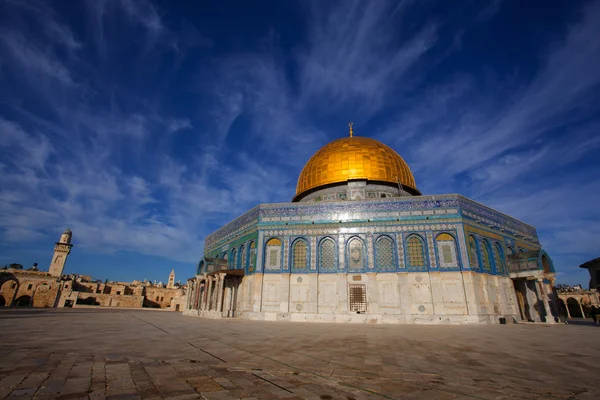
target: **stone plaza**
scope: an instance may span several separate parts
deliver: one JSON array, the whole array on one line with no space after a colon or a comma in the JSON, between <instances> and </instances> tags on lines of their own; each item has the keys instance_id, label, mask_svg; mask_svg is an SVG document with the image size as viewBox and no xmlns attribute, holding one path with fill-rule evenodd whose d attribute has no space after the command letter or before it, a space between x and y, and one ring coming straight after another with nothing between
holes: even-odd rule
<instances>
[{"instance_id":1,"label":"stone plaza","mask_svg":"<svg viewBox=\"0 0 600 400\"><path fill-rule=\"evenodd\" d=\"M600 330L589 321L581 320L565 325L522 324L492 325L383 325L274 322L227 319L217 320L185 317L178 313L115 309L3 309L0 315L0 399L299 399L600 399L598 372Z\"/></svg>"}]
</instances>

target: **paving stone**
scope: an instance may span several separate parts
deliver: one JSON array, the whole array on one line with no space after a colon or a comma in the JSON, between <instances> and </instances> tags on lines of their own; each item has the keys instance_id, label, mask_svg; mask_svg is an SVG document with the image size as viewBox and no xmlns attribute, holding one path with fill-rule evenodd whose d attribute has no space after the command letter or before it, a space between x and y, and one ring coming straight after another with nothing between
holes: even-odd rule
<instances>
[{"instance_id":1,"label":"paving stone","mask_svg":"<svg viewBox=\"0 0 600 400\"><path fill-rule=\"evenodd\" d=\"M0 342L0 398L69 399L212 399L379 399L383 397L414 399L459 399L466 398L515 400L547 398L585 400L600 397L595 385L600 348L596 343L595 327L573 325L552 327L536 325L434 326L381 326L218 320L184 317L177 313L142 311L73 310L65 309L34 310L44 315L44 332L36 335L38 321L34 318L8 318L15 309L2 309L0 313ZM85 325L86 329L65 328Z\"/></svg>"}]
</instances>

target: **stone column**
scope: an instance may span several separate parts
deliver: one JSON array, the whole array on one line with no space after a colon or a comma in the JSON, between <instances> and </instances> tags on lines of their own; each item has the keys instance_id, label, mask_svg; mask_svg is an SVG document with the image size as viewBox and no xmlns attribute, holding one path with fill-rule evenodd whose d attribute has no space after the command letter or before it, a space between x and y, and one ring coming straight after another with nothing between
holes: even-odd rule
<instances>
[{"instance_id":1,"label":"stone column","mask_svg":"<svg viewBox=\"0 0 600 400\"><path fill-rule=\"evenodd\" d=\"M197 310L198 310L199 292L199 282L197 277L193 282L194 283L193 288L193 292L191 296L192 309Z\"/></svg>"},{"instance_id":2,"label":"stone column","mask_svg":"<svg viewBox=\"0 0 600 400\"><path fill-rule=\"evenodd\" d=\"M225 275L223 274L219 274L218 278L217 295L217 306L216 311L221 313L223 304L224 284L224 281Z\"/></svg>"},{"instance_id":3,"label":"stone column","mask_svg":"<svg viewBox=\"0 0 600 400\"><path fill-rule=\"evenodd\" d=\"M234 301L234 291L236 287L236 285L232 285L230 289L230 295L229 304L228 315L229 317L233 317L233 313L234 307L233 305Z\"/></svg>"},{"instance_id":4,"label":"stone column","mask_svg":"<svg viewBox=\"0 0 600 400\"><path fill-rule=\"evenodd\" d=\"M555 322L554 317L552 313L550 305L548 301L548 297L545 291L544 286L543 279L541 278L537 278L537 287L544 305L544 308L546 313L545 322L550 324L554 324Z\"/></svg>"},{"instance_id":5,"label":"stone column","mask_svg":"<svg viewBox=\"0 0 600 400\"><path fill-rule=\"evenodd\" d=\"M211 294L211 300L212 298L210 310L213 311L218 311L219 285L219 280L220 280L218 275L214 276L213 277L213 286Z\"/></svg>"},{"instance_id":6,"label":"stone column","mask_svg":"<svg viewBox=\"0 0 600 400\"><path fill-rule=\"evenodd\" d=\"M564 301L565 306L568 318L572 318L570 314L570 309L569 311L568 303L568 299Z\"/></svg>"},{"instance_id":7,"label":"stone column","mask_svg":"<svg viewBox=\"0 0 600 400\"><path fill-rule=\"evenodd\" d=\"M211 276L210 287L210 293L208 311L213 311L215 308L215 303L216 305L215 298L215 288L216 284L215 280L215 276Z\"/></svg>"},{"instance_id":8,"label":"stone column","mask_svg":"<svg viewBox=\"0 0 600 400\"><path fill-rule=\"evenodd\" d=\"M192 284L190 283L188 283L188 289L186 293L185 310L191 309L190 304L191 292L192 288Z\"/></svg>"},{"instance_id":9,"label":"stone column","mask_svg":"<svg viewBox=\"0 0 600 400\"><path fill-rule=\"evenodd\" d=\"M209 299L210 284L210 280L209 277L206 277L205 279L205 283L203 297L203 301L202 310L204 311L208 309Z\"/></svg>"}]
</instances>

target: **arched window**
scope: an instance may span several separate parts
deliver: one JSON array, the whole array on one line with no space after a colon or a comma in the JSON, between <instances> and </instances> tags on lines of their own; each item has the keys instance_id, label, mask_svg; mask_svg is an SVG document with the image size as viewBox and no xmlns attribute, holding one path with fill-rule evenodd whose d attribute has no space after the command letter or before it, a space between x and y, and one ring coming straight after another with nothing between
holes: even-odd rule
<instances>
[{"instance_id":1,"label":"arched window","mask_svg":"<svg viewBox=\"0 0 600 400\"><path fill-rule=\"evenodd\" d=\"M306 269L307 267L308 252L308 248L306 240L302 239L298 239L293 243L292 250L292 269L296 270L299 269Z\"/></svg>"},{"instance_id":2,"label":"arched window","mask_svg":"<svg viewBox=\"0 0 600 400\"><path fill-rule=\"evenodd\" d=\"M265 269L270 270L279 269L281 265L281 249L282 241L276 238L272 238L266 243L265 250Z\"/></svg>"},{"instance_id":3,"label":"arched window","mask_svg":"<svg viewBox=\"0 0 600 400\"><path fill-rule=\"evenodd\" d=\"M227 260L228 260L228 253L226 252L222 254L222 259Z\"/></svg>"},{"instance_id":4,"label":"arched window","mask_svg":"<svg viewBox=\"0 0 600 400\"><path fill-rule=\"evenodd\" d=\"M444 268L458 267L457 259L457 255L456 246L455 240L453 236L447 233L441 233L436 237L436 241L439 259L440 266Z\"/></svg>"},{"instance_id":5,"label":"arched window","mask_svg":"<svg viewBox=\"0 0 600 400\"><path fill-rule=\"evenodd\" d=\"M469 263L471 268L478 268L479 261L478 260L477 249L475 240L473 236L469 236L469 241L470 259Z\"/></svg>"},{"instance_id":6,"label":"arched window","mask_svg":"<svg viewBox=\"0 0 600 400\"><path fill-rule=\"evenodd\" d=\"M507 273L506 272L506 267L504 259L500 246L498 243L495 243L493 247L494 255L494 260L496 267L497 272L503 274Z\"/></svg>"},{"instance_id":7,"label":"arched window","mask_svg":"<svg viewBox=\"0 0 600 400\"><path fill-rule=\"evenodd\" d=\"M515 254L513 247L509 246L507 248L507 254L510 255Z\"/></svg>"},{"instance_id":8,"label":"arched window","mask_svg":"<svg viewBox=\"0 0 600 400\"><path fill-rule=\"evenodd\" d=\"M243 244L240 248L240 261L238 267L240 269L245 269L245 268L247 264L247 253L246 248Z\"/></svg>"},{"instance_id":9,"label":"arched window","mask_svg":"<svg viewBox=\"0 0 600 400\"><path fill-rule=\"evenodd\" d=\"M544 272L549 273L553 272L549 261L547 256L544 253L542 256L542 264Z\"/></svg>"},{"instance_id":10,"label":"arched window","mask_svg":"<svg viewBox=\"0 0 600 400\"><path fill-rule=\"evenodd\" d=\"M197 275L200 275L203 271L204 266L204 262L202 261L200 261L198 265L197 271Z\"/></svg>"},{"instance_id":11,"label":"arched window","mask_svg":"<svg viewBox=\"0 0 600 400\"><path fill-rule=\"evenodd\" d=\"M356 237L354 237L348 242L347 246L347 250L348 264L349 270L360 270L364 269L365 254L362 240Z\"/></svg>"},{"instance_id":12,"label":"arched window","mask_svg":"<svg viewBox=\"0 0 600 400\"><path fill-rule=\"evenodd\" d=\"M383 270L390 270L395 269L395 262L393 246L393 242L391 238L387 236L382 236L377 239L376 244L376 260L377 268Z\"/></svg>"},{"instance_id":13,"label":"arched window","mask_svg":"<svg viewBox=\"0 0 600 400\"><path fill-rule=\"evenodd\" d=\"M250 249L249 254L249 260L248 264L249 266L248 268L249 272L253 272L255 268L256 256L256 246L254 241L252 241L249 246Z\"/></svg>"},{"instance_id":14,"label":"arched window","mask_svg":"<svg viewBox=\"0 0 600 400\"><path fill-rule=\"evenodd\" d=\"M422 267L426 266L423 240L417 235L413 235L408 238L407 242L408 256L408 263L410 267Z\"/></svg>"},{"instance_id":15,"label":"arched window","mask_svg":"<svg viewBox=\"0 0 600 400\"><path fill-rule=\"evenodd\" d=\"M486 240L482 240L481 243L481 249L482 257L483 269L487 271L491 271L491 267L489 250L489 246Z\"/></svg>"},{"instance_id":16,"label":"arched window","mask_svg":"<svg viewBox=\"0 0 600 400\"><path fill-rule=\"evenodd\" d=\"M336 261L335 252L335 242L330 238L325 238L320 242L319 247L319 271L335 271L335 259Z\"/></svg>"},{"instance_id":17,"label":"arched window","mask_svg":"<svg viewBox=\"0 0 600 400\"><path fill-rule=\"evenodd\" d=\"M233 249L231 252L231 261L230 266L231 268L235 268L237 264L237 253L236 249Z\"/></svg>"}]
</instances>

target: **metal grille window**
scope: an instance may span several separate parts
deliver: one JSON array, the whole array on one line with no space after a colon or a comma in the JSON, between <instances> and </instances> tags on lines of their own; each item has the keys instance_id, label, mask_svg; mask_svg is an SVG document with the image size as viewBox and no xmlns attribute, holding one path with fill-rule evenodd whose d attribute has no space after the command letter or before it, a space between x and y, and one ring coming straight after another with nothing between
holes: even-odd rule
<instances>
[{"instance_id":1,"label":"metal grille window","mask_svg":"<svg viewBox=\"0 0 600 400\"><path fill-rule=\"evenodd\" d=\"M305 269L307 266L307 245L305 240L299 239L294 243L293 248L293 260L292 269Z\"/></svg>"},{"instance_id":2,"label":"metal grille window","mask_svg":"<svg viewBox=\"0 0 600 400\"><path fill-rule=\"evenodd\" d=\"M492 270L491 269L489 253L487 242L483 241L481 243L482 256L483 268L488 271Z\"/></svg>"},{"instance_id":3,"label":"metal grille window","mask_svg":"<svg viewBox=\"0 0 600 400\"><path fill-rule=\"evenodd\" d=\"M367 312L366 293L366 286L363 284L350 284L349 287L349 294L350 312Z\"/></svg>"},{"instance_id":4,"label":"metal grille window","mask_svg":"<svg viewBox=\"0 0 600 400\"><path fill-rule=\"evenodd\" d=\"M383 236L377 240L376 245L377 264L378 268L383 269L392 269L395 267L394 263L393 242L389 237Z\"/></svg>"},{"instance_id":5,"label":"metal grille window","mask_svg":"<svg viewBox=\"0 0 600 400\"><path fill-rule=\"evenodd\" d=\"M476 245L474 238L471 236L469 236L469 240L470 258L470 265L473 269L478 267L478 261Z\"/></svg>"},{"instance_id":6,"label":"metal grille window","mask_svg":"<svg viewBox=\"0 0 600 400\"><path fill-rule=\"evenodd\" d=\"M319 257L319 270L335 270L335 245L333 240L328 238L323 240L320 244Z\"/></svg>"},{"instance_id":7,"label":"metal grille window","mask_svg":"<svg viewBox=\"0 0 600 400\"><path fill-rule=\"evenodd\" d=\"M412 236L408 241L408 254L409 262L410 266L425 266L425 261L423 244L422 240L415 236Z\"/></svg>"}]
</instances>

